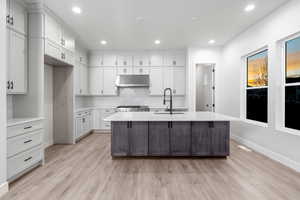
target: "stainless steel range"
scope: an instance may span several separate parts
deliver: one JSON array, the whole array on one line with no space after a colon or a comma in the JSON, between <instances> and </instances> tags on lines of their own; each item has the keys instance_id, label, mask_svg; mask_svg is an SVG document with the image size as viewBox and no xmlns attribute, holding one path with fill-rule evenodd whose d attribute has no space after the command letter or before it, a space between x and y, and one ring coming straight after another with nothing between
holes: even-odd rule
<instances>
[{"instance_id":1,"label":"stainless steel range","mask_svg":"<svg viewBox=\"0 0 300 200\"><path fill-rule=\"evenodd\" d=\"M149 112L150 110L151 109L147 106L137 106L139 105L135 106L124 105L122 106L118 106L117 109L118 112Z\"/></svg>"}]
</instances>

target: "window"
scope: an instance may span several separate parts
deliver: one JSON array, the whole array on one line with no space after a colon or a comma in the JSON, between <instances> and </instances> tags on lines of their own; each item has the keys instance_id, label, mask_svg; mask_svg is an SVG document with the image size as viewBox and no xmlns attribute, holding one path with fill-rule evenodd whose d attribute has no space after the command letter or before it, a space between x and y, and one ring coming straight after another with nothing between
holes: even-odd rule
<instances>
[{"instance_id":1,"label":"window","mask_svg":"<svg viewBox=\"0 0 300 200\"><path fill-rule=\"evenodd\" d=\"M264 50L257 53L248 57L247 58L247 77L246 98L246 118L250 120L266 123L268 122L268 50Z\"/></svg>"},{"instance_id":2,"label":"window","mask_svg":"<svg viewBox=\"0 0 300 200\"><path fill-rule=\"evenodd\" d=\"M300 126L299 119L296 115L300 112L300 37L290 40L285 43L285 127L300 130Z\"/></svg>"}]
</instances>

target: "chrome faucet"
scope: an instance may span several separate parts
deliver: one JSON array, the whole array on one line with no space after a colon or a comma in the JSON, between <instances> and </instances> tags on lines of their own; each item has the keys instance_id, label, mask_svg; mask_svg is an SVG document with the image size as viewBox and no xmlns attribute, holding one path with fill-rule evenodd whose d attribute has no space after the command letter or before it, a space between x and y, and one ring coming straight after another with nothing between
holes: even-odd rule
<instances>
[{"instance_id":1,"label":"chrome faucet","mask_svg":"<svg viewBox=\"0 0 300 200\"><path fill-rule=\"evenodd\" d=\"M172 100L173 96L172 97L173 93L172 95L172 90L171 88L167 88L165 89L164 90L164 96L163 103L165 106L167 101L168 101L170 103L169 108L170 114L173 114L173 98ZM166 97L166 92L169 91L169 99L167 100Z\"/></svg>"}]
</instances>

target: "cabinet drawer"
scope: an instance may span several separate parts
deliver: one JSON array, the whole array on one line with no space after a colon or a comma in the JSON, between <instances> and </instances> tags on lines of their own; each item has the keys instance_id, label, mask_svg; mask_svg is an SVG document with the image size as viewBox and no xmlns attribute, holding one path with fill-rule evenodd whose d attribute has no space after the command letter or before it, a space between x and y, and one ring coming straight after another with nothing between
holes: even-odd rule
<instances>
[{"instance_id":1,"label":"cabinet drawer","mask_svg":"<svg viewBox=\"0 0 300 200\"><path fill-rule=\"evenodd\" d=\"M7 136L8 138L13 137L37 130L41 129L43 128L43 124L42 121L33 121L35 122L30 122L22 124L17 125L15 126L11 126L7 128Z\"/></svg>"},{"instance_id":2,"label":"cabinet drawer","mask_svg":"<svg viewBox=\"0 0 300 200\"><path fill-rule=\"evenodd\" d=\"M34 148L27 151L23 153L17 155L8 159L8 172L7 170L8 175L8 179L12 178L14 176L30 167L38 162L42 160L42 147L40 146L35 148Z\"/></svg>"},{"instance_id":3,"label":"cabinet drawer","mask_svg":"<svg viewBox=\"0 0 300 200\"><path fill-rule=\"evenodd\" d=\"M7 157L10 157L17 154L36 146L40 145L42 142L42 129L30 133L8 139L7 142Z\"/></svg>"}]
</instances>

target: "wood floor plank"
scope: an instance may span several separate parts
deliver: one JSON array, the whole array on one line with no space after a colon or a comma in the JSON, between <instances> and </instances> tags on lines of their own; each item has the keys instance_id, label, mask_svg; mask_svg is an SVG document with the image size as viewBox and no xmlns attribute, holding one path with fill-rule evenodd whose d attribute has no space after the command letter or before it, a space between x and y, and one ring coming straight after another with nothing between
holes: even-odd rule
<instances>
[{"instance_id":1,"label":"wood floor plank","mask_svg":"<svg viewBox=\"0 0 300 200\"><path fill-rule=\"evenodd\" d=\"M93 134L74 145L55 145L46 150L46 162L44 166L38 168L24 176L10 185L10 192L0 200L121 200L181 200L185 199L218 200L300 200L300 174L256 152L248 152L238 148L236 142L231 141L231 156L226 159L204 158L197 159L177 158L170 158L150 159L142 158L136 159L132 158L112 159L110 155L110 134Z\"/></svg>"}]
</instances>

